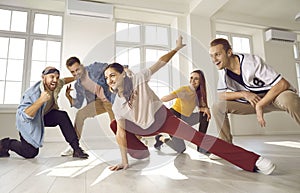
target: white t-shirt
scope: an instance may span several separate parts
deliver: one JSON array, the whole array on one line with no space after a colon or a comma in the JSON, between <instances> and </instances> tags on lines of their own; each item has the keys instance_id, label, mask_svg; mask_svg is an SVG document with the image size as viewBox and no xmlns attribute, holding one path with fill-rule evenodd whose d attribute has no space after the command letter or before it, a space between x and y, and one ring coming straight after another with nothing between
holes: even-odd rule
<instances>
[{"instance_id":1,"label":"white t-shirt","mask_svg":"<svg viewBox=\"0 0 300 193\"><path fill-rule=\"evenodd\" d=\"M240 83L228 76L228 69L219 70L219 79L217 88L218 92L227 92L246 91L250 91L259 94L263 96L275 85L282 79L282 76L278 73L270 66L265 63L260 57L254 55L248 54L236 54L239 58L241 67L241 71L242 83ZM240 99L236 101L244 102L248 102L244 99ZM291 85L290 89L296 91Z\"/></svg>"},{"instance_id":2,"label":"white t-shirt","mask_svg":"<svg viewBox=\"0 0 300 193\"><path fill-rule=\"evenodd\" d=\"M151 77L151 72L149 69L145 69L140 72L133 75L132 79L133 85L133 93L134 93L131 107L130 108L124 97L119 97L117 93L114 103L112 107L115 117L117 121L122 120L128 120L134 123L139 126L143 129L146 129L152 125L155 121L154 116L155 114L163 104L156 94L152 90L149 86L148 83Z\"/></svg>"},{"instance_id":3,"label":"white t-shirt","mask_svg":"<svg viewBox=\"0 0 300 193\"><path fill-rule=\"evenodd\" d=\"M93 93L100 99L104 102L109 101L106 98L104 94L104 91L102 87L92 80L91 79L89 76L88 72L86 72L86 77L81 79L81 83L84 88L92 93Z\"/></svg>"}]
</instances>

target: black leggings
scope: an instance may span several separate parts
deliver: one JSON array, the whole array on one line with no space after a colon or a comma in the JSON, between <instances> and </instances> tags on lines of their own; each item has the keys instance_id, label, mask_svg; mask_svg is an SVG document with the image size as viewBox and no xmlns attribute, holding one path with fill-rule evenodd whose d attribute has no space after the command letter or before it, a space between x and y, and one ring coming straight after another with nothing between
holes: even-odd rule
<instances>
[{"instance_id":1,"label":"black leggings","mask_svg":"<svg viewBox=\"0 0 300 193\"><path fill-rule=\"evenodd\" d=\"M66 141L71 145L73 149L78 149L79 147L78 137L77 136L74 128L70 119L68 115L65 111L56 110L54 109L49 112L45 115L44 116L44 125L47 127L56 127L58 124ZM36 148L30 144L22 137L20 133L19 132L20 137L20 141L19 141L15 139L10 139L9 148L9 150L16 152L19 155L25 158L33 158L38 155L39 151L39 148Z\"/></svg>"},{"instance_id":2,"label":"black leggings","mask_svg":"<svg viewBox=\"0 0 300 193\"><path fill-rule=\"evenodd\" d=\"M184 121L191 126L195 125L199 123L199 127L198 130L203 133L205 134L207 130L209 122L208 120L207 122L207 115L206 115L202 112L193 113L188 117L184 116L172 108L169 110L177 117ZM184 140L171 136L169 136L173 139L166 141L166 144L174 150L179 153L183 153L185 151L186 147ZM197 151L204 153L208 152L198 146L197 147Z\"/></svg>"}]
</instances>

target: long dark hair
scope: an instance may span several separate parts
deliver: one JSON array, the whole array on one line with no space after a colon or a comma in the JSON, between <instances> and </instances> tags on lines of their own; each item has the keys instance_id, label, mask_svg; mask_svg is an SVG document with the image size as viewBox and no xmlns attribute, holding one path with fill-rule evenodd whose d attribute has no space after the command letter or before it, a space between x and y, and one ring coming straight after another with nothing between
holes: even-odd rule
<instances>
[{"instance_id":1,"label":"long dark hair","mask_svg":"<svg viewBox=\"0 0 300 193\"><path fill-rule=\"evenodd\" d=\"M131 102L130 101L133 91L133 86L132 79L127 76L125 72L124 85L124 89L123 94L125 98L129 105L130 106L131 106ZM124 72L124 66L118 63L111 63L105 68L104 73L108 68L112 68L116 71L120 73L120 74ZM115 93L115 95L118 91L116 90L112 90L112 88L110 88L111 92Z\"/></svg>"},{"instance_id":2,"label":"long dark hair","mask_svg":"<svg viewBox=\"0 0 300 193\"><path fill-rule=\"evenodd\" d=\"M196 92L198 100L197 101L197 105L200 107L208 107L207 100L206 83L205 77L203 72L200 70L195 70L190 73L195 73L199 74L200 79L200 83L198 87L196 88Z\"/></svg>"}]
</instances>

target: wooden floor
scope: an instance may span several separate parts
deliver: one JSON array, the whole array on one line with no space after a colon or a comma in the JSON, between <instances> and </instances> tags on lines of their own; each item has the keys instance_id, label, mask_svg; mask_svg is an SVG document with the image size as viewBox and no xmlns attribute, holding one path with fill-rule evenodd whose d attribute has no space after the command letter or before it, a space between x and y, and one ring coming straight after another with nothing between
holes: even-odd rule
<instances>
[{"instance_id":1,"label":"wooden floor","mask_svg":"<svg viewBox=\"0 0 300 193\"><path fill-rule=\"evenodd\" d=\"M184 154L176 155L172 150L164 146L161 153L152 148L153 142L153 138L147 138L151 151L151 155L149 159L139 161L130 159L131 167L125 171L112 172L107 169L110 164L118 163L120 158L119 151L113 138L96 138L87 140L82 142L85 148L90 155L90 158L86 160L80 160L69 157L61 157L60 152L66 148L66 142L46 142L37 157L33 159L25 160L12 152L10 158L0 158L0 193L121 193L199 193L204 192L219 193L243 193L247 192L252 193L293 193L300 192L300 135L290 135L286 136L257 136L235 137L235 143L249 150L254 151L272 160L277 166L275 172L269 176L257 173L253 173L244 171L223 160L213 161L195 151L191 144Z\"/></svg>"}]
</instances>

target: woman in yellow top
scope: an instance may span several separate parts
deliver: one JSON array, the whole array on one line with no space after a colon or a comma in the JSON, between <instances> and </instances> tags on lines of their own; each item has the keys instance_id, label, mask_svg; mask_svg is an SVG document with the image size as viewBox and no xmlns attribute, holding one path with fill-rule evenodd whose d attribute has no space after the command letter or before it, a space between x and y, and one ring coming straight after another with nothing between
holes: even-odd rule
<instances>
[{"instance_id":1,"label":"woman in yellow top","mask_svg":"<svg viewBox=\"0 0 300 193\"><path fill-rule=\"evenodd\" d=\"M210 111L208 107L207 100L206 83L204 75L201 70L196 70L191 73L190 80L190 84L186 86L183 86L169 94L161 98L162 102L167 102L171 100L176 99L173 105L170 110L173 114L187 123L192 126L199 123L199 132L206 133L209 122L209 120L211 117ZM172 138L166 138L162 135L158 135L155 137L156 141L154 147L159 150L162 144L165 143L177 152L182 154L186 148L185 144L183 140L175 137L169 136ZM198 146L197 149L200 152L204 154L208 152ZM193 112L196 106L198 108L199 112Z\"/></svg>"}]
</instances>

